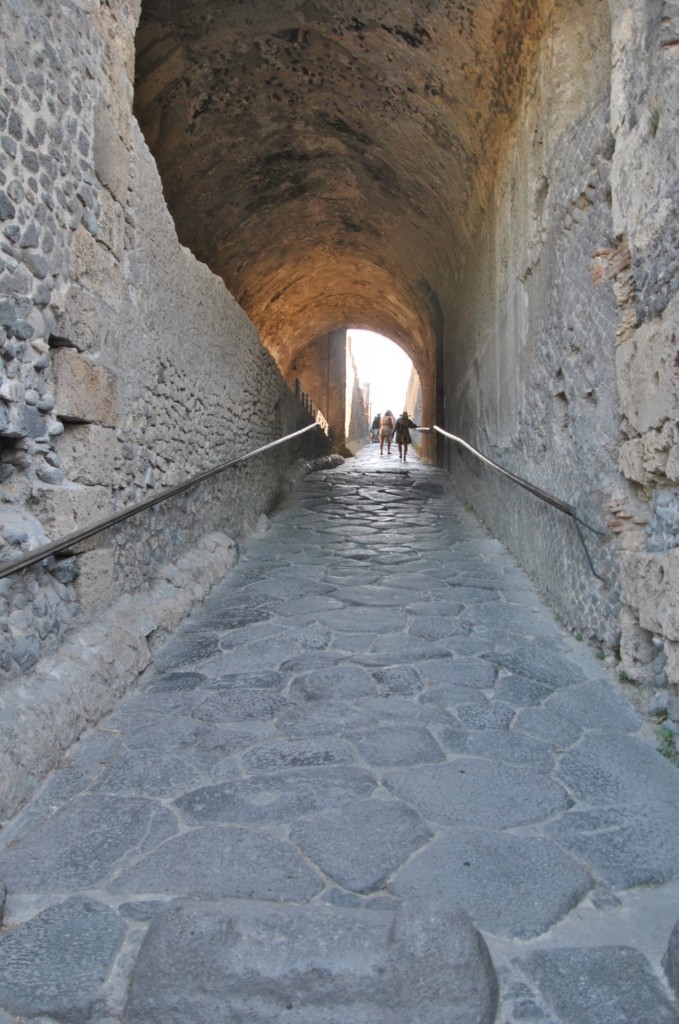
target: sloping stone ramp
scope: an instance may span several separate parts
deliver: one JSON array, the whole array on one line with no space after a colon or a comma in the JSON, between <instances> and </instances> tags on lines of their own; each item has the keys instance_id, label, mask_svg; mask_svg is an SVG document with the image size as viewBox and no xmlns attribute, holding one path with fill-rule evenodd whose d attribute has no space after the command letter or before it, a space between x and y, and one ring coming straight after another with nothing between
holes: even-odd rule
<instances>
[{"instance_id":1,"label":"sloping stone ramp","mask_svg":"<svg viewBox=\"0 0 679 1024\"><path fill-rule=\"evenodd\" d=\"M679 1024L673 984L679 983L679 934L670 939L679 911L679 771L656 752L650 731L586 647L561 630L515 563L448 491L446 475L418 461L382 456L373 445L339 468L313 474L264 534L246 542L240 563L156 656L153 669L117 708L74 746L65 762L2 833L0 876L7 893L0 953L0 1023L157 1024Z\"/></svg>"}]
</instances>

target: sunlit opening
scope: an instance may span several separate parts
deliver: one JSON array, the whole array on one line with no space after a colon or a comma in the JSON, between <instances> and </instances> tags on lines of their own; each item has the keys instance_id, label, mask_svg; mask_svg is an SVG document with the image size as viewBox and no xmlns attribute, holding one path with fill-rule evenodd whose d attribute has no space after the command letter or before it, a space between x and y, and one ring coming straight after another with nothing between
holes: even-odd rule
<instances>
[{"instance_id":1,"label":"sunlit opening","mask_svg":"<svg viewBox=\"0 0 679 1024\"><path fill-rule=\"evenodd\" d=\"M390 409L396 417L404 410L419 423L420 399L420 385L419 378L408 355L396 344L384 336L365 330L349 329L347 333L347 380L348 386L352 376L350 364L352 359L362 389L369 419ZM348 400L347 409L351 408Z\"/></svg>"}]
</instances>

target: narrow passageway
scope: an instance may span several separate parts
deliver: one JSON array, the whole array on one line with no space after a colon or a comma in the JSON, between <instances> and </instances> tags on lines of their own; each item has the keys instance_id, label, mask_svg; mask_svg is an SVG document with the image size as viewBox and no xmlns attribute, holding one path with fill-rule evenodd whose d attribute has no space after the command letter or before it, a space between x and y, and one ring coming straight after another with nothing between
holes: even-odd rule
<instances>
[{"instance_id":1,"label":"narrow passageway","mask_svg":"<svg viewBox=\"0 0 679 1024\"><path fill-rule=\"evenodd\" d=\"M99 1024L213 1024L217 1021L493 1024L640 1024L678 1024L660 964L676 916L679 854L679 775L645 737L643 724L588 650L560 628L523 572L448 489L446 475L411 454L406 465L370 444L339 468L313 473L263 533L246 541L239 564L156 655L152 672L97 728L87 733L3 834L0 875L7 887L6 930L0 941L0 1008L17 1017Z\"/></svg>"}]
</instances>

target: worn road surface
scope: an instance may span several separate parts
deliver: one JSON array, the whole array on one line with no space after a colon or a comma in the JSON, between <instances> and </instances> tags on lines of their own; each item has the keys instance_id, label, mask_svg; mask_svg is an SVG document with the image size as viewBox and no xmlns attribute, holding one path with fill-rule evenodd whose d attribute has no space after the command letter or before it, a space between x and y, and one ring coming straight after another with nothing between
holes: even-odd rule
<instances>
[{"instance_id":1,"label":"worn road surface","mask_svg":"<svg viewBox=\"0 0 679 1024\"><path fill-rule=\"evenodd\" d=\"M411 456L405 464L372 445L338 468L312 474L264 533L246 540L239 565L156 655L153 669L100 725L85 735L1 836L0 879L8 890L0 946L0 1023L181 1024L679 1024L670 978L678 974L676 953L664 958L679 911L679 771L656 752L651 729L625 700L589 649L561 629L509 555L447 491L446 475Z\"/></svg>"}]
</instances>

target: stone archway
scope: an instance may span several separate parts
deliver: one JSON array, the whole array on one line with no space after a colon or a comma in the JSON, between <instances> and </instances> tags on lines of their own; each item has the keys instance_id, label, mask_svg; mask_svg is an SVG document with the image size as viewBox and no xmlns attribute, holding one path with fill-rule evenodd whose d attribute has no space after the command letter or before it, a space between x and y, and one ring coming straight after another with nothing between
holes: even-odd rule
<instances>
[{"instance_id":1,"label":"stone archway","mask_svg":"<svg viewBox=\"0 0 679 1024\"><path fill-rule=\"evenodd\" d=\"M156 159L180 239L221 277L253 321L284 374L298 351L316 337L352 322L396 339L410 355L422 379L427 419L435 419L443 323L450 314L451 281L459 277L494 174L493 148L510 121L527 74L541 21L534 4L495 0L476 9L467 3L379 3L360 16L347 0L330 6L295 0L226 5L210 0L189 3L143 0L137 38L135 110Z\"/></svg>"}]
</instances>

